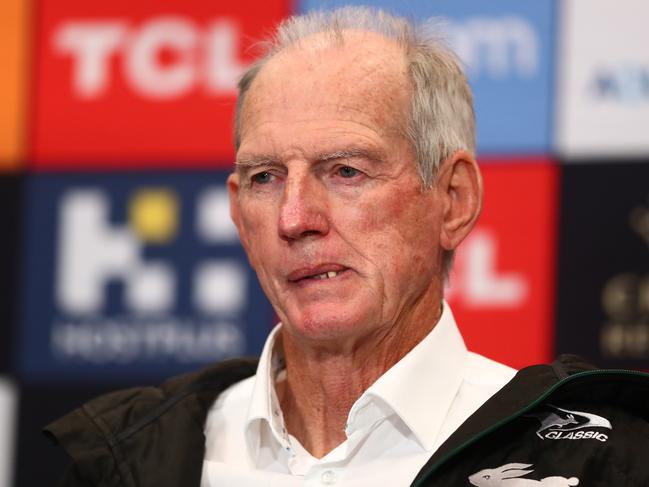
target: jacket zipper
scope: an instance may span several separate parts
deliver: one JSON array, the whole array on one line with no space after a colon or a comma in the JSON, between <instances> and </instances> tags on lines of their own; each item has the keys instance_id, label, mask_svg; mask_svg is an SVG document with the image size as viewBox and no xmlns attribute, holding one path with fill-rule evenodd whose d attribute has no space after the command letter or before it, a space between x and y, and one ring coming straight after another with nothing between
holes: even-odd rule
<instances>
[{"instance_id":1,"label":"jacket zipper","mask_svg":"<svg viewBox=\"0 0 649 487\"><path fill-rule=\"evenodd\" d=\"M642 376L649 379L649 373L630 370L616 369L603 369L605 370L586 371L577 373L561 380L549 388L540 396L535 400L511 415L498 421L491 426L470 438L441 458L424 473L422 477L411 485L411 487L421 487L426 480L438 469L449 460L485 436L505 425L518 418L544 401L547 397L566 384L587 376L602 375L623 375Z\"/></svg>"}]
</instances>

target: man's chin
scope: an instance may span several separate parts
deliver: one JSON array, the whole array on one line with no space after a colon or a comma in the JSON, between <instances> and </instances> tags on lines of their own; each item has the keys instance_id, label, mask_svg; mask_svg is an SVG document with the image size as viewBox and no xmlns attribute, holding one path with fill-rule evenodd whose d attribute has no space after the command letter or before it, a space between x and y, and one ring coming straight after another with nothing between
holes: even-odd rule
<instances>
[{"instance_id":1,"label":"man's chin","mask_svg":"<svg viewBox=\"0 0 649 487\"><path fill-rule=\"evenodd\" d=\"M328 306L319 306L314 309L304 309L292 316L288 316L288 322L284 324L288 332L300 339L316 343L320 341L324 343L338 340L346 341L366 327L367 320L359 310L351 307L332 304Z\"/></svg>"}]
</instances>

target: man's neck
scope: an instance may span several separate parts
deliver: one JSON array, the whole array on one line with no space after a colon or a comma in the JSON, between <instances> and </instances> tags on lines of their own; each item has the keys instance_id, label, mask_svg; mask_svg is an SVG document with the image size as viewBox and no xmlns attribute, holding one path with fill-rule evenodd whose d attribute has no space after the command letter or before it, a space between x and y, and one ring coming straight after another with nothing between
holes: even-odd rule
<instances>
[{"instance_id":1,"label":"man's neck","mask_svg":"<svg viewBox=\"0 0 649 487\"><path fill-rule=\"evenodd\" d=\"M287 370L286 380L277 383L277 393L288 431L316 458L323 457L346 439L345 428L349 412L356 401L376 380L394 365L427 335L436 324L442 310L439 314L430 316L423 322L395 325L382 333L364 339L359 345L343 353L317 349L305 350L305 344L296 342L288 333L283 333L281 341Z\"/></svg>"}]
</instances>

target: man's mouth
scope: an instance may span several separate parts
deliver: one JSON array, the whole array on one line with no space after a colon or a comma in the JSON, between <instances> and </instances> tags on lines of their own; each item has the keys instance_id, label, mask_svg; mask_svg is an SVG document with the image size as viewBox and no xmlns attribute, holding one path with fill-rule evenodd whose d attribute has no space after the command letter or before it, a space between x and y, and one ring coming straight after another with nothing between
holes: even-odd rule
<instances>
[{"instance_id":1,"label":"man's mouth","mask_svg":"<svg viewBox=\"0 0 649 487\"><path fill-rule=\"evenodd\" d=\"M337 264L328 264L326 265L321 265L309 268L304 268L291 272L288 276L288 280L294 283L306 280L326 280L335 278L349 269Z\"/></svg>"},{"instance_id":2,"label":"man's mouth","mask_svg":"<svg viewBox=\"0 0 649 487\"><path fill-rule=\"evenodd\" d=\"M312 276L306 277L309 279L329 279L337 276L339 272L333 271L323 273ZM342 272L344 271L339 271Z\"/></svg>"}]
</instances>

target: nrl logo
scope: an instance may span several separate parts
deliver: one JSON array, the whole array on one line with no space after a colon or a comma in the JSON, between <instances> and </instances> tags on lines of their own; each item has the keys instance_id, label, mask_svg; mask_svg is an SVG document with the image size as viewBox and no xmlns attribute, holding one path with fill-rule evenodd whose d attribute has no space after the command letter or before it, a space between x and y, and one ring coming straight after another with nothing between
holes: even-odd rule
<instances>
[{"instance_id":1,"label":"nrl logo","mask_svg":"<svg viewBox=\"0 0 649 487\"><path fill-rule=\"evenodd\" d=\"M590 428L604 428L612 430L612 424L605 418L594 414L578 411L573 411L556 407L550 405L551 412L540 413L528 415L530 417L534 417L541 422L541 426L536 433L538 437L542 439L561 440L571 440L594 439L603 442L608 441L608 435L598 431L593 430Z\"/></svg>"}]
</instances>

